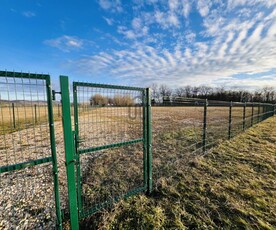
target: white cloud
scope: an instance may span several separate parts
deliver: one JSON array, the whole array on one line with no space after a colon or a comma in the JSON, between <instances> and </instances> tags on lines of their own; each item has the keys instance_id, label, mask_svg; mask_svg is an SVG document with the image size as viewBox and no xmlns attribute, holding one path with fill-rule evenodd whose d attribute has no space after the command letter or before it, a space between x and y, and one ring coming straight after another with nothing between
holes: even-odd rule
<instances>
[{"instance_id":1,"label":"white cloud","mask_svg":"<svg viewBox=\"0 0 276 230\"><path fill-rule=\"evenodd\" d=\"M64 52L69 52L75 50L81 49L83 46L83 40L76 37L64 35L63 36L53 39L45 40L44 43L48 45L59 49L63 51Z\"/></svg>"},{"instance_id":2,"label":"white cloud","mask_svg":"<svg viewBox=\"0 0 276 230\"><path fill-rule=\"evenodd\" d=\"M26 11L22 12L22 15L28 18L35 17L36 15L34 12L30 11Z\"/></svg>"},{"instance_id":3,"label":"white cloud","mask_svg":"<svg viewBox=\"0 0 276 230\"><path fill-rule=\"evenodd\" d=\"M123 10L122 5L120 0L99 0L99 5L105 10L110 10L114 12L122 12Z\"/></svg>"},{"instance_id":4,"label":"white cloud","mask_svg":"<svg viewBox=\"0 0 276 230\"><path fill-rule=\"evenodd\" d=\"M191 4L190 4L189 0L182 0L182 12L185 18L188 18L191 8Z\"/></svg>"},{"instance_id":5,"label":"white cloud","mask_svg":"<svg viewBox=\"0 0 276 230\"><path fill-rule=\"evenodd\" d=\"M113 19L104 17L103 18L106 22L107 24L111 26L112 24L113 26L114 20Z\"/></svg>"},{"instance_id":6,"label":"white cloud","mask_svg":"<svg viewBox=\"0 0 276 230\"><path fill-rule=\"evenodd\" d=\"M169 9L172 11L174 11L178 9L179 5L179 1L177 0L170 0L168 1L169 7Z\"/></svg>"},{"instance_id":7,"label":"white cloud","mask_svg":"<svg viewBox=\"0 0 276 230\"><path fill-rule=\"evenodd\" d=\"M178 27L180 23L179 22L177 15L171 12L167 13L162 12L158 10L156 12L155 10L154 16L157 23L161 25L161 27L166 29L169 28L174 27Z\"/></svg>"},{"instance_id":8,"label":"white cloud","mask_svg":"<svg viewBox=\"0 0 276 230\"><path fill-rule=\"evenodd\" d=\"M209 0L198 0L197 4L197 8L201 16L204 17L209 13L210 8L212 4L213 3Z\"/></svg>"},{"instance_id":9,"label":"white cloud","mask_svg":"<svg viewBox=\"0 0 276 230\"><path fill-rule=\"evenodd\" d=\"M276 59L276 11L272 9L267 10L272 4L259 0L240 0L229 0L228 3L218 0L214 1L206 0L193 1L183 0L171 0L166 4L161 6L157 0L152 3L143 1L135 13L135 17L126 24L120 24L117 28L118 33L129 39L129 44L120 50L114 50L82 58L73 63L84 71L88 70L92 73L104 73L130 83L140 85L149 85L153 82L164 83L173 87L190 84L194 85L211 84L241 85L251 87L263 86L268 83L276 87L275 79L269 77L257 79L248 75L272 71L275 67ZM191 12L196 9L202 17L201 32L196 31L199 27L193 28L190 22L192 18L188 18ZM142 9L144 4L153 4L153 10L149 12ZM247 75L243 80L235 75ZM149 45L149 41L154 43ZM151 31L159 31L154 33Z\"/></svg>"}]
</instances>

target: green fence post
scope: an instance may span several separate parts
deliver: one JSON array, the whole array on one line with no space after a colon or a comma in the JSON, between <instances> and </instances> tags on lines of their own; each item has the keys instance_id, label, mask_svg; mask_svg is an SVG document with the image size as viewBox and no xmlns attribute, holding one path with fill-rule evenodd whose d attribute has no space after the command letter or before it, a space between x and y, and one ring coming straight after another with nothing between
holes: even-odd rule
<instances>
[{"instance_id":1,"label":"green fence post","mask_svg":"<svg viewBox=\"0 0 276 230\"><path fill-rule=\"evenodd\" d=\"M147 107L147 152L148 174L148 188L147 192L149 195L152 191L152 120L151 101L151 89L149 88L146 89Z\"/></svg>"},{"instance_id":2,"label":"green fence post","mask_svg":"<svg viewBox=\"0 0 276 230\"><path fill-rule=\"evenodd\" d=\"M207 151L206 150L206 138L207 122L207 114L208 100L206 99L204 106L203 122L203 152Z\"/></svg>"},{"instance_id":3,"label":"green fence post","mask_svg":"<svg viewBox=\"0 0 276 230\"><path fill-rule=\"evenodd\" d=\"M60 76L61 99L62 101L62 115L63 129L64 141L65 155L66 167L68 187L68 194L69 202L70 216L71 230L79 230L79 220L77 202L76 184L75 177L75 161L76 163L75 152L74 140L71 121L71 107L70 102L69 85L68 76Z\"/></svg>"},{"instance_id":4,"label":"green fence post","mask_svg":"<svg viewBox=\"0 0 276 230\"><path fill-rule=\"evenodd\" d=\"M79 135L79 124L78 117L79 119L78 110L78 106L77 91L77 87L74 81L73 84L73 100L74 112L75 138L76 159L76 163L77 181L77 186L78 204L78 208L80 213L83 209L82 208L82 183L81 174L80 157L77 151L79 147L80 140Z\"/></svg>"},{"instance_id":5,"label":"green fence post","mask_svg":"<svg viewBox=\"0 0 276 230\"><path fill-rule=\"evenodd\" d=\"M258 124L260 121L260 103L258 103Z\"/></svg>"},{"instance_id":6,"label":"green fence post","mask_svg":"<svg viewBox=\"0 0 276 230\"><path fill-rule=\"evenodd\" d=\"M16 126L15 113L15 107L13 102L12 105L12 111L13 117L12 115L13 119L13 127L15 130Z\"/></svg>"},{"instance_id":7,"label":"green fence post","mask_svg":"<svg viewBox=\"0 0 276 230\"><path fill-rule=\"evenodd\" d=\"M144 186L147 190L148 192L148 153L147 155L148 147L148 136L147 138L148 134L147 129L148 128L147 121L147 101L148 103L147 96L147 91L148 90L144 89L143 94L143 141L143 162L144 180Z\"/></svg>"},{"instance_id":8,"label":"green fence post","mask_svg":"<svg viewBox=\"0 0 276 230\"><path fill-rule=\"evenodd\" d=\"M47 76L46 80L47 92L46 90L47 97L48 117L49 123L50 137L51 149L53 165L54 188L55 200L56 211L57 221L57 229L61 230L62 228L62 219L60 203L59 185L58 176L58 166L56 152L55 132L54 129L54 117L52 99L52 94L50 76Z\"/></svg>"},{"instance_id":9,"label":"green fence post","mask_svg":"<svg viewBox=\"0 0 276 230\"><path fill-rule=\"evenodd\" d=\"M251 119L251 126L253 126L254 112L254 105L252 101L252 106Z\"/></svg>"},{"instance_id":10,"label":"green fence post","mask_svg":"<svg viewBox=\"0 0 276 230\"><path fill-rule=\"evenodd\" d=\"M37 105L35 103L34 107L35 113L35 124L37 124Z\"/></svg>"},{"instance_id":11,"label":"green fence post","mask_svg":"<svg viewBox=\"0 0 276 230\"><path fill-rule=\"evenodd\" d=\"M265 111L265 107L263 103L262 104L262 116L261 120L263 121L265 119L264 115Z\"/></svg>"},{"instance_id":12,"label":"green fence post","mask_svg":"<svg viewBox=\"0 0 276 230\"><path fill-rule=\"evenodd\" d=\"M246 101L243 106L243 131L245 131L246 125Z\"/></svg>"},{"instance_id":13,"label":"green fence post","mask_svg":"<svg viewBox=\"0 0 276 230\"><path fill-rule=\"evenodd\" d=\"M232 121L232 105L233 105L231 100L229 108L229 120L228 135L228 139L230 140L231 139L231 135Z\"/></svg>"}]
</instances>

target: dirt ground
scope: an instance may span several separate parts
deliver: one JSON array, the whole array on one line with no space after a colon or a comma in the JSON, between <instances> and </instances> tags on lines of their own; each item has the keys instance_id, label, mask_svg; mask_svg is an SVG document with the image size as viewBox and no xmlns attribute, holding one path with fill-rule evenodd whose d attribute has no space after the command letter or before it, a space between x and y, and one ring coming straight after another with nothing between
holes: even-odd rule
<instances>
[{"instance_id":1,"label":"dirt ground","mask_svg":"<svg viewBox=\"0 0 276 230\"><path fill-rule=\"evenodd\" d=\"M55 210L52 169L50 162L45 164L30 167L16 171L0 173L0 229L51 229L55 227ZM116 196L123 194L144 184L143 171L143 146L140 142L133 145L123 147L103 150L81 155L80 160L81 164L82 200L84 210L88 210L95 205ZM163 175L158 168L163 163L162 156L157 155L165 148L168 155L172 149L180 148L188 154L183 156L183 152L177 157L183 157L202 152L203 107L152 107L153 148L153 165L154 180ZM84 149L143 138L143 112L141 107L107 107L94 109L82 109L79 113L79 134L81 141L79 149ZM10 110L6 108L6 111L2 110L0 144L0 167L22 163L51 156L49 126L44 112L39 113L38 123L31 122L16 129L12 128ZM209 107L207 117L207 136L210 140L206 144L216 142L222 138L226 139L228 127L229 108L223 107ZM62 122L58 115L54 124L57 156L59 172L59 188L62 208L65 212L65 216L68 210L66 174ZM241 130L242 108L233 108L233 124L238 123L233 129ZM24 124L24 118L33 120L34 114L33 108L27 110L17 111L23 118L19 121ZM249 107L246 112L247 116L247 126L250 126L250 112ZM173 164L173 158L166 163ZM60 113L55 108L55 114Z\"/></svg>"}]
</instances>

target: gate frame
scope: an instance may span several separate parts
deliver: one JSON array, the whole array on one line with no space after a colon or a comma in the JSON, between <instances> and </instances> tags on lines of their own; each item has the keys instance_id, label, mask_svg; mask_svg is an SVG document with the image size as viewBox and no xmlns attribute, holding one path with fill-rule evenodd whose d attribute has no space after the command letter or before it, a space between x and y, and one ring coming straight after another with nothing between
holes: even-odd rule
<instances>
[{"instance_id":1,"label":"gate frame","mask_svg":"<svg viewBox=\"0 0 276 230\"><path fill-rule=\"evenodd\" d=\"M0 71L0 76L5 77L22 79L43 80L45 81L45 85L47 101L48 122L50 134L51 156L44 158L33 160L27 162L23 162L11 165L0 167L0 173L19 170L25 168L42 164L52 162L52 170L54 182L54 192L56 220L56 225L57 229L62 230L62 219L60 203L59 183L58 178L58 166L57 161L55 136L54 125L54 117L52 100L51 79L49 74L40 74L28 73L18 72L4 71Z\"/></svg>"},{"instance_id":2,"label":"gate frame","mask_svg":"<svg viewBox=\"0 0 276 230\"><path fill-rule=\"evenodd\" d=\"M79 229L79 220L93 214L108 205L143 191L147 194L150 194L152 190L152 140L151 107L151 90L148 88L143 88L123 86L77 82L73 82L73 94L74 116L74 132L72 129L70 104L69 81L67 76L60 76L60 83L62 103L62 107L64 135L64 141L66 164L68 187L68 191L71 229ZM138 91L142 92L143 114L143 137L139 139L133 140L126 142L121 142L103 146L98 146L94 148L83 149L78 150L80 141L78 123L78 113L77 86L100 88L128 90ZM89 210L84 212L82 208L81 190L81 183L80 154L108 148L118 147L130 144L138 143L143 141L143 175L144 179L143 186L127 192L126 194L121 197L114 197L112 202L104 202L96 205Z\"/></svg>"}]
</instances>

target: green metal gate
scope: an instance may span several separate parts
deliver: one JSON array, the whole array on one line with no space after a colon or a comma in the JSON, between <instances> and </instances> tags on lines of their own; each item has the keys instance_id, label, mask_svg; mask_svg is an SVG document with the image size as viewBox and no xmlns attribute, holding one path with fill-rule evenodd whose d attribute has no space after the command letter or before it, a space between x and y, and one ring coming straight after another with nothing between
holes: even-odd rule
<instances>
[{"instance_id":1,"label":"green metal gate","mask_svg":"<svg viewBox=\"0 0 276 230\"><path fill-rule=\"evenodd\" d=\"M73 82L74 128L72 131L68 77L62 76L60 78L62 101L64 134L68 183L71 228L78 229L79 220L88 216L96 212L101 209L109 206L120 199L125 198L143 191L150 193L152 189L152 183L151 128L151 94L149 89L143 88L108 85L77 82Z\"/></svg>"},{"instance_id":2,"label":"green metal gate","mask_svg":"<svg viewBox=\"0 0 276 230\"><path fill-rule=\"evenodd\" d=\"M0 175L0 204L1 210L0 214L1 224L0 228L7 229L13 229L17 228L21 229L56 228L61 230L62 226L58 184L58 172L54 130L54 120L52 103L50 75L0 71Z\"/></svg>"}]
</instances>

